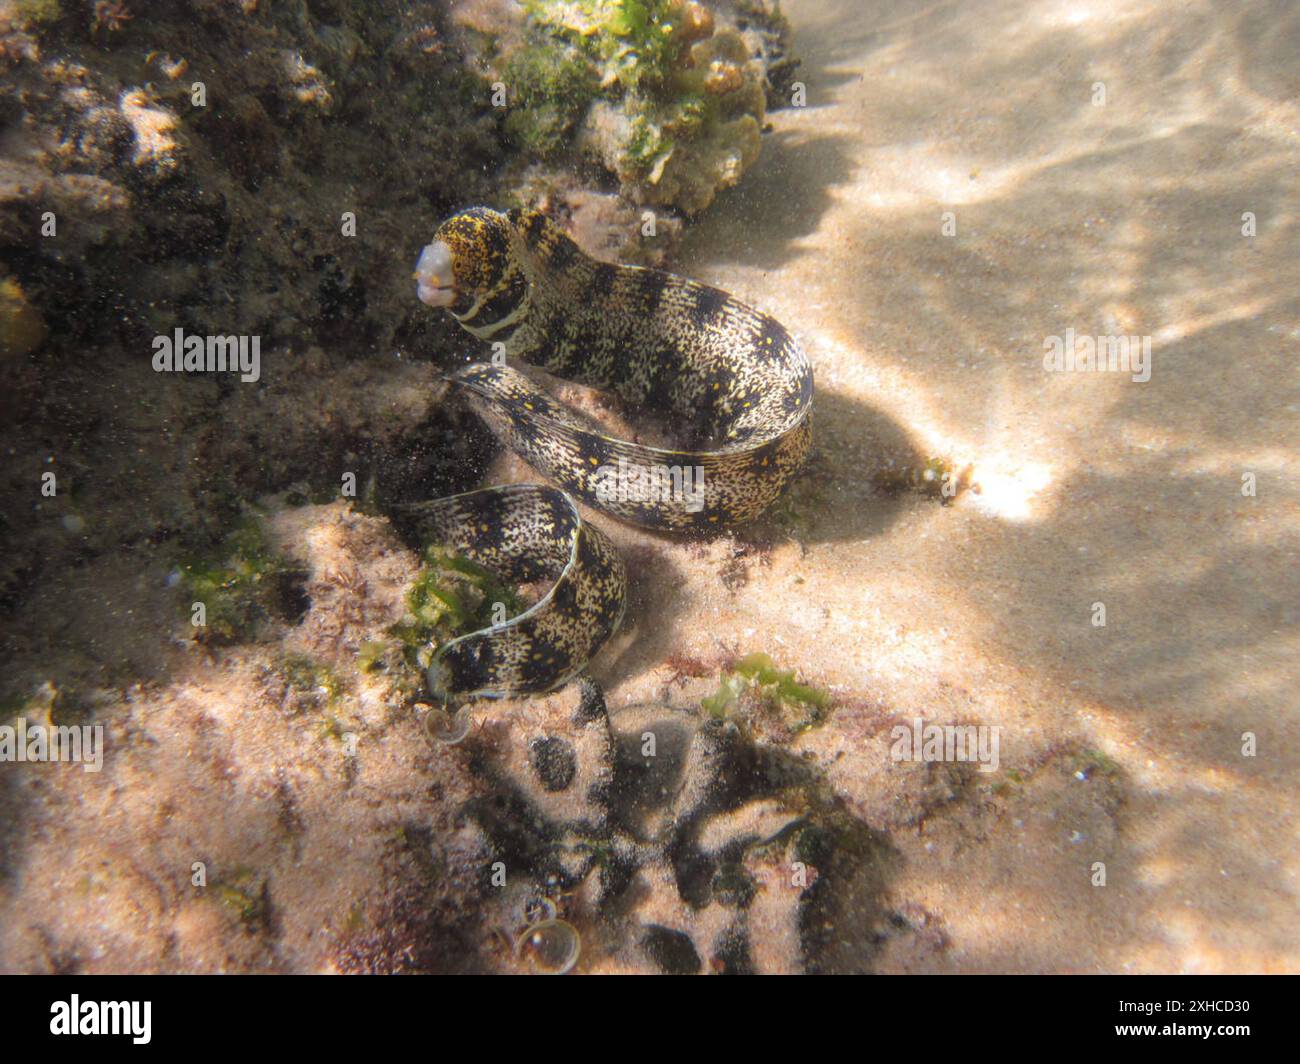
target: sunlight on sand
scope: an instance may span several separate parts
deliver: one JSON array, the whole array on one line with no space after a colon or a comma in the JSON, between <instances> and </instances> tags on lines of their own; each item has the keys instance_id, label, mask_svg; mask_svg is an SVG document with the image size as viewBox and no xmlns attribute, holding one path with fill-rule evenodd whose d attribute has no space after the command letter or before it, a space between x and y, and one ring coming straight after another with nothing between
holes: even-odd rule
<instances>
[{"instance_id":1,"label":"sunlight on sand","mask_svg":"<svg viewBox=\"0 0 1300 1064\"><path fill-rule=\"evenodd\" d=\"M1300 507L1294 482L1300 207L1294 53L1300 18L1263 3L1177 5L1076 0L957 4L790 2L812 106L775 112L764 164L701 225L690 269L775 313L806 345L818 379L817 429L833 485L829 512L807 532L797 569L807 601L796 633L768 575L759 576L714 622L780 634L789 652L839 690L865 691L896 714L999 723L1006 767L1066 746L1102 752L1116 764L1111 796L1072 776L1013 802L997 824L954 824L954 835L978 829L983 842L946 851L942 826L904 851L903 887L946 919L959 969L1290 970L1300 963L1300 881L1276 856L1297 851L1296 581ZM948 507L861 496L870 463L901 459L905 447L970 468L973 488ZM1065 333L1149 337L1152 374L1045 371L1044 342ZM835 785L857 805L876 809L877 747L809 737L840 757ZM1093 860L1111 868L1107 890L1088 886ZM1242 756L1244 732L1259 734L1259 756ZM1257 475L1257 494L1243 494L1243 472Z\"/></svg>"},{"instance_id":2,"label":"sunlight on sand","mask_svg":"<svg viewBox=\"0 0 1300 1064\"><path fill-rule=\"evenodd\" d=\"M1031 519L1034 515L1035 499L1051 484L1052 476L1049 467L1034 462L1026 463L1009 455L996 455L976 463L974 478L977 490L971 499L971 505L982 512L994 517L1017 522Z\"/></svg>"}]
</instances>

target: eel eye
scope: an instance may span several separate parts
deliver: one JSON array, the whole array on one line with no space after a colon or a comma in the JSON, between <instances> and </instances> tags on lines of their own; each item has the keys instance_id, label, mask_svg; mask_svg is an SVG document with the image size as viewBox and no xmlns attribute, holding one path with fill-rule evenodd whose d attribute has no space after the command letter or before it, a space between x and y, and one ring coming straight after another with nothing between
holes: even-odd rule
<instances>
[{"instance_id":1,"label":"eel eye","mask_svg":"<svg viewBox=\"0 0 1300 1064\"><path fill-rule=\"evenodd\" d=\"M451 250L444 242L437 241L424 247L417 263L414 278L417 283L417 294L420 300L431 306L442 307L450 305L455 300L455 289Z\"/></svg>"}]
</instances>

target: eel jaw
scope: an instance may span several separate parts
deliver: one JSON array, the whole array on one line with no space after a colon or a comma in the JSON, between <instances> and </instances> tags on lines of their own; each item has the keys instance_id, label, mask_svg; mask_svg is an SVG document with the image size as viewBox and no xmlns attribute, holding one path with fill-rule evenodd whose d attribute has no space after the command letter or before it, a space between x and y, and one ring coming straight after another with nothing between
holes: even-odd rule
<instances>
[{"instance_id":1,"label":"eel jaw","mask_svg":"<svg viewBox=\"0 0 1300 1064\"><path fill-rule=\"evenodd\" d=\"M417 294L420 300L430 306L443 307L451 305L456 297L451 250L442 240L423 247L413 276L417 283Z\"/></svg>"}]
</instances>

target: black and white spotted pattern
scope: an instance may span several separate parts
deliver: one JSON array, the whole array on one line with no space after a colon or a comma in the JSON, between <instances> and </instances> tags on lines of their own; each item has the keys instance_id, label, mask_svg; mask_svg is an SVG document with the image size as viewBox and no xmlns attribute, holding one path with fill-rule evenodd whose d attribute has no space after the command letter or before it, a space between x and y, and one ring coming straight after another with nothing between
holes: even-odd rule
<instances>
[{"instance_id":1,"label":"black and white spotted pattern","mask_svg":"<svg viewBox=\"0 0 1300 1064\"><path fill-rule=\"evenodd\" d=\"M505 360L474 363L450 376L452 383L501 439L548 479L587 503L632 523L665 530L713 529L750 520L766 509L803 465L811 446L812 370L800 346L776 320L711 287L658 270L602 263L590 258L538 210L501 212L475 207L446 221L434 238L449 250L453 276L447 308L467 331L488 343L504 345ZM607 540L582 520L565 494L535 485L478 492L437 502L439 537L509 578L511 572L554 563L567 543L578 545L548 601L544 626L536 617L517 627L528 638L516 646L492 632L475 632L442 648L429 678L447 692L510 693L552 689L574 674L607 637L622 614L623 569ZM616 393L629 407L667 419L698 447L656 448L609 436L511 365L520 361L580 384ZM581 572L587 565L617 565L617 573ZM574 590L557 593L566 575Z\"/></svg>"},{"instance_id":2,"label":"black and white spotted pattern","mask_svg":"<svg viewBox=\"0 0 1300 1064\"><path fill-rule=\"evenodd\" d=\"M551 691L572 679L617 629L622 620L626 595L626 577L622 559L604 534L582 520L571 497L549 486L525 484L485 489L406 507L422 537L445 545L512 582L554 581L544 597L524 612L496 626L467 634L438 647L428 671L429 691L435 698L497 697Z\"/></svg>"}]
</instances>

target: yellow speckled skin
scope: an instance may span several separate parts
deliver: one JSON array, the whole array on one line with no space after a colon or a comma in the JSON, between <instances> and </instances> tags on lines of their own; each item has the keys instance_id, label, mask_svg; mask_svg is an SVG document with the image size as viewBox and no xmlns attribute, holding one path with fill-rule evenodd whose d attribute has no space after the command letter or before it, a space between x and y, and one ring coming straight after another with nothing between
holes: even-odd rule
<instances>
[{"instance_id":1,"label":"yellow speckled skin","mask_svg":"<svg viewBox=\"0 0 1300 1064\"><path fill-rule=\"evenodd\" d=\"M571 680L617 629L622 619L626 595L626 572L615 548L599 530L582 521L571 496L546 485L524 484L490 488L403 507L424 539L440 542L512 582L554 581L546 595L526 611L500 625L470 633L439 646L428 671L428 687L434 698L488 697L547 692Z\"/></svg>"},{"instance_id":2,"label":"yellow speckled skin","mask_svg":"<svg viewBox=\"0 0 1300 1064\"><path fill-rule=\"evenodd\" d=\"M803 465L811 445L812 372L804 352L779 323L720 290L661 271L602 263L587 256L541 212L472 208L445 221L434 238L449 250L455 291L447 308L467 331L505 351L505 364L475 363L450 376L453 383L502 440L548 478L591 505L632 523L667 530L713 529L750 520L766 509ZM617 393L628 406L667 418L695 445L680 449L650 447L606 435L509 364L525 362L564 379ZM481 688L518 690L518 672L501 653L492 678L476 677ZM610 580L605 590L618 594L621 615L622 580ZM614 471L633 471L631 480L618 481ZM525 510L515 510L511 521L528 520ZM494 534L515 535L515 529L502 527Z\"/></svg>"},{"instance_id":3,"label":"yellow speckled skin","mask_svg":"<svg viewBox=\"0 0 1300 1064\"><path fill-rule=\"evenodd\" d=\"M504 343L506 366L476 362L451 378L495 431L533 466L591 505L634 523L665 529L713 528L747 521L765 510L804 463L811 444L812 371L801 348L779 323L719 290L657 270L607 264L591 259L539 211L500 213L478 207L447 220L435 236L451 248L457 295L450 309L464 328L486 341ZM699 449L658 449L603 435L508 364L516 359L581 384L615 391L630 406L667 417L693 437L717 442ZM698 467L703 477L703 503L667 491L650 500L601 497L597 471L620 463L640 469Z\"/></svg>"}]
</instances>

